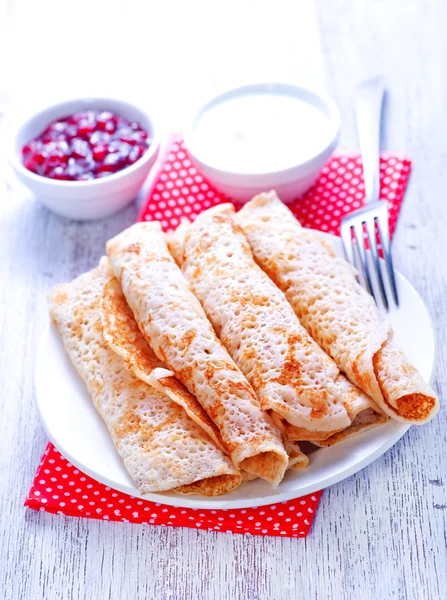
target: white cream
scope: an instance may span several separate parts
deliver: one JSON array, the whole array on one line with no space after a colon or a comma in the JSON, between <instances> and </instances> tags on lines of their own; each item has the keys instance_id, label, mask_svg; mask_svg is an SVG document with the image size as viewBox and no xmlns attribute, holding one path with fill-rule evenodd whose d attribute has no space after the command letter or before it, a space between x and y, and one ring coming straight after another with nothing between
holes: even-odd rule
<instances>
[{"instance_id":1,"label":"white cream","mask_svg":"<svg viewBox=\"0 0 447 600\"><path fill-rule=\"evenodd\" d=\"M245 173L265 173L288 168L313 157L330 143L334 133L329 118L324 111L317 106L294 96L277 93L247 93L247 94L230 98L217 104L212 105L194 122L194 144L197 154L206 158L207 163L220 169Z\"/></svg>"}]
</instances>

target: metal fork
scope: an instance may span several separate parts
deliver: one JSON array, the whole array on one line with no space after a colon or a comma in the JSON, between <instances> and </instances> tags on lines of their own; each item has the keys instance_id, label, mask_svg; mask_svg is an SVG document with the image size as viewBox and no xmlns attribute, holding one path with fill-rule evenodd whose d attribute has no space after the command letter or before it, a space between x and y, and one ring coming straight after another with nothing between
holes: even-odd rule
<instances>
[{"instance_id":1,"label":"metal fork","mask_svg":"<svg viewBox=\"0 0 447 600\"><path fill-rule=\"evenodd\" d=\"M400 305L399 301L391 251L389 230L387 201L379 201L380 187L380 128L382 105L385 88L383 78L379 77L364 82L357 88L355 101L357 124L363 167L365 190L365 206L344 217L341 222L341 237L346 258L362 275L366 288L378 304L378 288L385 310L389 310L389 300L385 286L384 273L388 276L389 284L396 306ZM384 260L380 259L377 238L379 238ZM379 285L373 286L373 273ZM365 239L367 240L370 251L365 248ZM386 265L384 270L382 261Z\"/></svg>"}]
</instances>

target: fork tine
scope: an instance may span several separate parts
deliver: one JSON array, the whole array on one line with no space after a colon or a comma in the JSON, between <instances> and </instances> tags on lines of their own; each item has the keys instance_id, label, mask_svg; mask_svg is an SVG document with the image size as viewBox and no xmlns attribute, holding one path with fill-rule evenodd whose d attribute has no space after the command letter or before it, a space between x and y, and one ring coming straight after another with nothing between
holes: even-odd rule
<instances>
[{"instance_id":1,"label":"fork tine","mask_svg":"<svg viewBox=\"0 0 447 600\"><path fill-rule=\"evenodd\" d=\"M382 270L379 257L377 241L375 233L374 224L374 220L371 224L371 221L365 221L366 225L367 237L371 253L374 261L380 292L384 306L387 311L389 310L389 305L383 278ZM372 225L372 231L370 230Z\"/></svg>"},{"instance_id":2,"label":"fork tine","mask_svg":"<svg viewBox=\"0 0 447 600\"><path fill-rule=\"evenodd\" d=\"M351 233L351 226L342 222L341 232L341 236L343 248L346 260L353 266L355 267L355 262L354 251Z\"/></svg>"},{"instance_id":3,"label":"fork tine","mask_svg":"<svg viewBox=\"0 0 447 600\"><path fill-rule=\"evenodd\" d=\"M388 224L388 220L386 215L386 223L381 223L383 217L379 216L374 219L377 225L380 242L383 252L386 268L389 276L393 297L397 307L399 305L399 301L392 257Z\"/></svg>"},{"instance_id":4,"label":"fork tine","mask_svg":"<svg viewBox=\"0 0 447 600\"><path fill-rule=\"evenodd\" d=\"M368 292L373 296L377 305L377 300L374 294L374 290L372 285L368 261L365 248L363 236L363 224L361 223L356 226L353 226L354 234L355 239L361 264L362 270L366 283Z\"/></svg>"}]
</instances>

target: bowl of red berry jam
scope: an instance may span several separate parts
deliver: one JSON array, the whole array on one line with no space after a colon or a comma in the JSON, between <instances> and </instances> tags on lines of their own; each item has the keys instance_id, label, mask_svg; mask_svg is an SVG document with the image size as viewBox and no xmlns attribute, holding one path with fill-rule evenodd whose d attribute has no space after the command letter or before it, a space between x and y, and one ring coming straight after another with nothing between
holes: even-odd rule
<instances>
[{"instance_id":1,"label":"bowl of red berry jam","mask_svg":"<svg viewBox=\"0 0 447 600\"><path fill-rule=\"evenodd\" d=\"M121 210L135 198L156 159L158 148L153 121L146 112L127 102L102 98L63 102L45 109L25 121L16 134L12 164L19 179L29 187L39 201L59 215L82 220L102 218Z\"/></svg>"}]
</instances>

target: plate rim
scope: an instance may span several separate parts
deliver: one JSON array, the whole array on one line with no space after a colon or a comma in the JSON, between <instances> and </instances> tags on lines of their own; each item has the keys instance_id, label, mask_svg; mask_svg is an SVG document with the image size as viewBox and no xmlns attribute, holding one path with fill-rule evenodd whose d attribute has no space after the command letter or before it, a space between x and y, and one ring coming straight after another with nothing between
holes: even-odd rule
<instances>
[{"instance_id":1,"label":"plate rim","mask_svg":"<svg viewBox=\"0 0 447 600\"><path fill-rule=\"evenodd\" d=\"M172 492L155 492L141 495L137 488L126 487L91 469L66 450L51 430L43 416L39 400L38 385L38 372L40 351L45 344L54 326L49 318L40 336L35 357L33 373L33 384L34 400L41 423L50 441L65 459L85 474L100 483L128 495L132 498L140 498L161 505L173 506L183 508L224 510L250 508L275 504L302 497L324 489L342 481L359 472L377 460L399 441L410 428L410 424L401 423L396 421L397 428L376 450L361 460L342 470L329 475L319 482L309 483L304 489L287 491L277 494L274 498L268 497L225 500L225 496L219 497L217 507L216 500L210 500L197 495L191 496L194 500L190 501L188 496L176 495ZM399 275L420 299L429 318L433 340L433 359L430 376L427 381L432 381L438 354L437 341L432 318L424 300L416 289L403 274L397 271ZM321 237L333 240L340 240L339 236L308 228ZM82 380L73 367L77 376Z\"/></svg>"}]
</instances>

